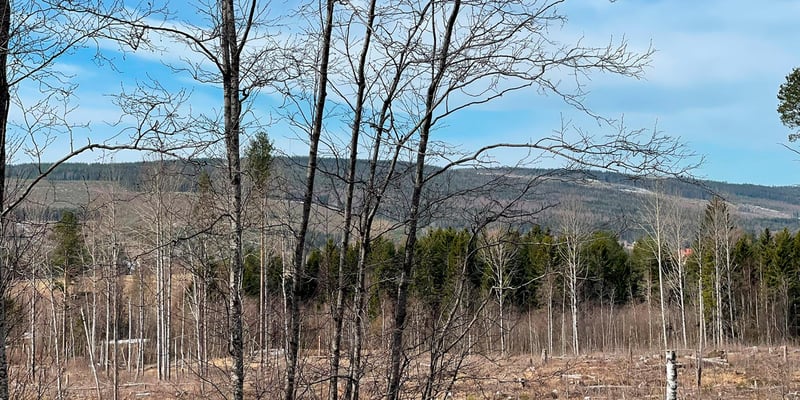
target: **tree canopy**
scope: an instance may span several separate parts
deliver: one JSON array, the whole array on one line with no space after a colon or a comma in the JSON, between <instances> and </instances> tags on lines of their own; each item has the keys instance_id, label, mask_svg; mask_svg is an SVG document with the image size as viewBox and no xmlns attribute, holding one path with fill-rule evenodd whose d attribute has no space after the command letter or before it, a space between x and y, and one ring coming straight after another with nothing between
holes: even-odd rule
<instances>
[{"instance_id":1,"label":"tree canopy","mask_svg":"<svg viewBox=\"0 0 800 400\"><path fill-rule=\"evenodd\" d=\"M794 68L790 74L786 76L786 81L780 87L777 95L779 102L777 110L780 116L781 122L786 126L790 128L796 128L800 127L800 68ZM797 140L800 135L793 133L788 136L791 141Z\"/></svg>"},{"instance_id":2,"label":"tree canopy","mask_svg":"<svg viewBox=\"0 0 800 400\"><path fill-rule=\"evenodd\" d=\"M60 219L53 228L53 238L55 242L55 248L53 249L51 258L54 266L55 272L59 274L66 274L69 276L74 276L81 271L86 263L87 257L87 251L84 240L80 223L76 215L70 211L64 211Z\"/></svg>"}]
</instances>

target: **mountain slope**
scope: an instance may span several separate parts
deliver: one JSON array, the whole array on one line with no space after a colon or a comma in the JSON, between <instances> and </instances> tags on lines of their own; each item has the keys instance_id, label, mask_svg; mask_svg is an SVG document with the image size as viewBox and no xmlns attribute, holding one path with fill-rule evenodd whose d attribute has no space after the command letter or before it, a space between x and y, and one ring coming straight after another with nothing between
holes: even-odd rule
<instances>
[{"instance_id":1,"label":"mountain slope","mask_svg":"<svg viewBox=\"0 0 800 400\"><path fill-rule=\"evenodd\" d=\"M534 209L556 205L567 197L580 198L589 211L601 220L624 219L634 226L644 201L655 188L675 198L687 209L700 213L708 200L717 194L730 202L739 226L749 231L790 229L794 231L800 228L800 187L792 186L775 187L750 184L735 184L712 181L691 181L672 178L664 179L638 178L616 173L597 171L561 171L541 169L479 169L464 168L452 170L438 176L431 186L437 195L446 196L456 193L466 193L473 205L516 198L520 186L512 182L525 183L536 177L547 176L523 198L525 206ZM140 191L144 187L149 171L156 171L156 164L152 162L110 164L88 164L70 163L59 166L48 178L51 186L59 182L81 181L84 187L93 182L114 181L130 192ZM304 163L302 158L277 158L275 166L276 189L273 196L290 200L298 198ZM341 203L338 198L342 186L343 166L334 159L323 159L320 163L321 174L316 201L326 207L337 209ZM197 174L202 168L215 176L218 160L201 160L194 163L170 161L167 169L176 173L175 191L195 191ZM386 208L397 212L403 209L404 193L408 193L410 177L402 176L386 200L392 205ZM24 180L38 173L40 167L30 164L12 165L8 170L9 177ZM430 223L438 225L461 225L460 219L444 210L433 207ZM528 222L553 226L554 211L539 214ZM382 217L391 220L402 220L402 210L398 213L388 212ZM365 173L368 165L365 160L359 163L360 176ZM401 164L398 169L402 175L408 165ZM54 208L69 208L67 204L57 203ZM56 185L64 189L70 185Z\"/></svg>"}]
</instances>

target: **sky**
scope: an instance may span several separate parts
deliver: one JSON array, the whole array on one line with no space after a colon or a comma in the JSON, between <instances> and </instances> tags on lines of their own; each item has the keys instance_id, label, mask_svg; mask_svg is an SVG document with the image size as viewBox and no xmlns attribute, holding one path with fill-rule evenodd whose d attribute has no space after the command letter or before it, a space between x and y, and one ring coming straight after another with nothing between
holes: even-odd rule
<instances>
[{"instance_id":1,"label":"sky","mask_svg":"<svg viewBox=\"0 0 800 400\"><path fill-rule=\"evenodd\" d=\"M627 126L654 129L679 139L706 161L694 173L700 178L731 182L771 185L800 185L800 177L795 173L800 157L783 145L800 147L787 141L790 130L781 125L776 110L778 88L792 68L800 66L800 25L795 21L800 12L800 2L779 0L752 1L744 0L576 0L567 2L560 8L569 20L555 35L566 38L579 38L589 45L604 45L611 39L626 38L632 51L643 51L652 46L655 52L643 78L638 80L610 75L590 75L586 104L593 112L612 118L624 118ZM94 62L83 52L60 60L57 68L72 74L78 86L72 118L91 127L88 134L95 142L103 133L116 129L110 124L120 113L109 96L131 86L148 76L193 90L193 104L217 104L217 88L195 85L186 76L165 70L163 61L178 58L181 54L117 54L111 49L109 56L115 60L116 69ZM491 141L516 141L548 134L559 127L562 119L571 120L592 133L603 134L605 128L593 124L578 111L554 97L530 91L516 93L489 104L466 110L450 120L435 134L468 150ZM288 154L303 154L306 148L294 132L277 128L269 133L279 148ZM46 156L55 159L66 143L62 137ZM142 156L118 155L115 161L131 161ZM500 161L513 164L512 154L500 155ZM76 133L75 143L86 141ZM80 161L94 161L83 156Z\"/></svg>"},{"instance_id":2,"label":"sky","mask_svg":"<svg viewBox=\"0 0 800 400\"><path fill-rule=\"evenodd\" d=\"M774 185L792 185L800 183L797 173L798 156L784 147L789 129L781 125L776 110L778 88L792 68L800 66L800 50L796 40L800 35L800 25L794 17L800 15L800 1L676 1L672 0L650 1L620 0L613 3L602 1L572 2L567 12L571 26L583 28L587 38L624 34L634 46L651 42L656 51L644 79L639 81L624 80L596 81L590 102L597 112L611 114L622 113L630 123L646 124L655 120L659 129L670 135L682 138L692 150L705 156L705 163L696 173L702 177L729 182Z\"/></svg>"}]
</instances>

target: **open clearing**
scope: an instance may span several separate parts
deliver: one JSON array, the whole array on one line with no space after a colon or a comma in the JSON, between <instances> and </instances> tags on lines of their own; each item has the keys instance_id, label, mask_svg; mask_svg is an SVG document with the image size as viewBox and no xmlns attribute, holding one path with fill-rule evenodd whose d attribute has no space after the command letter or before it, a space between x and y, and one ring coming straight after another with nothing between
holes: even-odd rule
<instances>
[{"instance_id":1,"label":"open clearing","mask_svg":"<svg viewBox=\"0 0 800 400\"><path fill-rule=\"evenodd\" d=\"M577 357L551 357L546 364L540 357L518 356L499 359L473 355L466 359L447 399L656 399L664 397L665 375L663 355L657 352L642 354L594 354ZM679 399L800 399L800 349L789 347L784 354L783 347L746 347L720 352L709 352L710 362L704 362L702 386L699 390L696 384L696 360L694 350L679 350ZM221 399L226 388L225 361L219 360L211 364L205 384L188 368L182 369L179 365L171 381L157 382L155 366L148 366L140 376L120 370L120 399ZM91 371L85 363L73 363L66 366L63 381L68 399L97 399L98 394ZM273 368L259 369L255 361L248 372L248 398L279 398L282 385L280 371ZM317 356L306 356L303 377L304 382L318 382L314 385L301 387L298 397L310 399L325 398L326 389L323 378L327 368L326 358ZM409 378L405 385L407 399L419 398L418 389L428 368L425 357L410 359L407 372ZM54 398L56 385L53 376L46 377L40 372L42 396L37 396L36 384L11 385L18 390L16 398ZM362 399L381 399L383 369L374 367L363 380ZM112 398L111 378L98 368L101 398Z\"/></svg>"}]
</instances>

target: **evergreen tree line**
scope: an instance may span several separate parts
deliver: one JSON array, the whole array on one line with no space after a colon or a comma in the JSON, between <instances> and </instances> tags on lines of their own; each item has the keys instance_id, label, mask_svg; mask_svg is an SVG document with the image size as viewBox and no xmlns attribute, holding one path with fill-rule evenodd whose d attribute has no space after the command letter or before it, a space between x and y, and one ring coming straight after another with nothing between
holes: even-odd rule
<instances>
[{"instance_id":1,"label":"evergreen tree line","mask_svg":"<svg viewBox=\"0 0 800 400\"><path fill-rule=\"evenodd\" d=\"M668 317L666 328L670 345L680 345L685 332L689 346L701 338L718 347L732 344L753 345L782 343L797 339L800 293L800 231L794 234L787 229L774 233L767 229L754 235L733 227L730 231L730 246L714 243L714 237L707 232L686 243L681 256L668 253L668 261L662 266ZM417 242L411 289L420 311L435 316L457 287L461 268L465 268L470 294L496 303L501 295L506 311L518 317L543 311L549 305L559 310L565 306L565 261L559 248L566 240L552 229L536 225L527 230L505 230L499 242L471 243L469 231L455 228L434 228L424 233ZM582 267L578 285L583 317L591 320L599 308L635 308L645 305L653 314L647 324L657 324L658 272L653 240L644 236L630 245L619 240L619 235L613 231L599 230L590 233L580 247ZM310 251L301 298L309 305L323 306L331 301L337 282L337 263L341 250L332 238L323 246ZM370 314L376 315L376 304L393 300L402 252L401 246L386 239L373 244L373 252L370 257ZM247 296L258 297L258 256L250 251L244 275L244 289ZM282 261L279 255L269 261L269 289L280 291ZM358 243L347 248L345 282L354 283ZM681 285L689 326L681 328ZM651 331L660 327L649 326L650 338L634 346L652 346L656 342ZM508 256L500 262L490 254L499 247ZM683 276L678 276L678 262L685 263ZM346 290L350 292L356 290L350 285ZM701 298L705 303L701 314Z\"/></svg>"}]
</instances>

